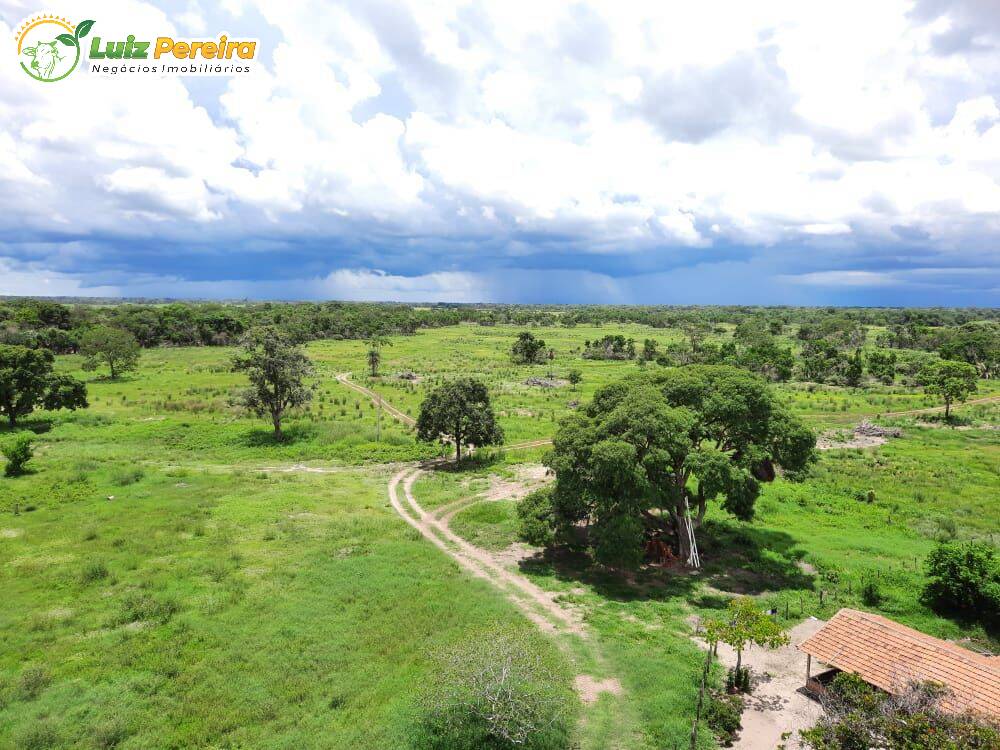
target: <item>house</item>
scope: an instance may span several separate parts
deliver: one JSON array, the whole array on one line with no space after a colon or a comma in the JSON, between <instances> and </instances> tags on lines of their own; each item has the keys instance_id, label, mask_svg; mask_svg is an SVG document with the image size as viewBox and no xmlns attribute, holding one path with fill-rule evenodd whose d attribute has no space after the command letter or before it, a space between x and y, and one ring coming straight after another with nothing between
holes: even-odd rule
<instances>
[{"instance_id":1,"label":"house","mask_svg":"<svg viewBox=\"0 0 1000 750\"><path fill-rule=\"evenodd\" d=\"M897 694L911 682L933 681L944 685L949 691L940 704L943 709L957 713L972 711L994 718L1000 718L1000 657L979 654L904 626L879 615L846 608L841 610L821 628L797 647L807 655L806 689L815 694L822 694L832 677L839 672L854 673L869 684L891 694ZM832 668L815 676L811 674L813 658Z\"/></svg>"}]
</instances>

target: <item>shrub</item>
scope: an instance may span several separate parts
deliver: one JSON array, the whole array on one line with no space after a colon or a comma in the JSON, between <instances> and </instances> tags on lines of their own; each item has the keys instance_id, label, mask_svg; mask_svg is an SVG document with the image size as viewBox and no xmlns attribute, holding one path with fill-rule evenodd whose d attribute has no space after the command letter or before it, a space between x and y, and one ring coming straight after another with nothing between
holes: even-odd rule
<instances>
[{"instance_id":1,"label":"shrub","mask_svg":"<svg viewBox=\"0 0 1000 750\"><path fill-rule=\"evenodd\" d=\"M122 487L137 483L144 477L144 470L140 467L123 467L115 470L111 476L111 480L114 485Z\"/></svg>"},{"instance_id":2,"label":"shrub","mask_svg":"<svg viewBox=\"0 0 1000 750\"><path fill-rule=\"evenodd\" d=\"M138 621L151 621L161 623L167 622L179 609L177 603L171 599L158 599L148 594L137 592L129 592L122 600L119 605L119 609L111 621L112 627Z\"/></svg>"},{"instance_id":3,"label":"shrub","mask_svg":"<svg viewBox=\"0 0 1000 750\"><path fill-rule=\"evenodd\" d=\"M554 540L553 525L552 490L549 486L528 494L517 506L517 513L519 520L519 537L527 543L543 547L551 545Z\"/></svg>"},{"instance_id":4,"label":"shrub","mask_svg":"<svg viewBox=\"0 0 1000 750\"><path fill-rule=\"evenodd\" d=\"M742 697L735 695L718 695L710 698L704 714L706 722L722 744L727 747L731 745L737 733L741 728L741 715L744 707Z\"/></svg>"},{"instance_id":5,"label":"shrub","mask_svg":"<svg viewBox=\"0 0 1000 750\"><path fill-rule=\"evenodd\" d=\"M926 559L925 568L929 580L924 589L924 600L940 612L956 615L993 625L1000 622L1000 562L992 546L981 542L958 543L946 542L938 545Z\"/></svg>"},{"instance_id":6,"label":"shrub","mask_svg":"<svg viewBox=\"0 0 1000 750\"><path fill-rule=\"evenodd\" d=\"M422 750L477 750L484 747L493 750L559 750L570 747L574 715L575 698L568 686L568 675L563 667L548 650L519 633L500 631L470 639L443 656L438 683L427 693L414 745Z\"/></svg>"},{"instance_id":7,"label":"shrub","mask_svg":"<svg viewBox=\"0 0 1000 750\"><path fill-rule=\"evenodd\" d=\"M25 473L27 462L33 457L32 440L30 436L21 434L5 444L0 450L6 459L5 475L9 477L19 476Z\"/></svg>"},{"instance_id":8,"label":"shrub","mask_svg":"<svg viewBox=\"0 0 1000 750\"><path fill-rule=\"evenodd\" d=\"M60 737L55 728L48 721L40 721L26 726L16 733L14 746L20 750L48 750L54 747L58 747L60 743Z\"/></svg>"},{"instance_id":9,"label":"shrub","mask_svg":"<svg viewBox=\"0 0 1000 750\"><path fill-rule=\"evenodd\" d=\"M129 737L130 733L129 728L119 719L113 718L94 727L93 732L93 737L94 745L101 750L110 750L116 747Z\"/></svg>"},{"instance_id":10,"label":"shrub","mask_svg":"<svg viewBox=\"0 0 1000 750\"><path fill-rule=\"evenodd\" d=\"M108 569L104 562L99 560L91 560L86 562L80 573L80 582L86 584L91 583L106 578L109 573Z\"/></svg>"},{"instance_id":11,"label":"shrub","mask_svg":"<svg viewBox=\"0 0 1000 750\"><path fill-rule=\"evenodd\" d=\"M48 672L43 667L33 666L25 669L21 674L18 681L16 693L21 700L34 700L44 689L50 683L50 677Z\"/></svg>"},{"instance_id":12,"label":"shrub","mask_svg":"<svg viewBox=\"0 0 1000 750\"><path fill-rule=\"evenodd\" d=\"M882 603L883 597L879 583L876 577L872 573L867 573L862 580L860 594L862 603L870 607L877 607Z\"/></svg>"}]
</instances>

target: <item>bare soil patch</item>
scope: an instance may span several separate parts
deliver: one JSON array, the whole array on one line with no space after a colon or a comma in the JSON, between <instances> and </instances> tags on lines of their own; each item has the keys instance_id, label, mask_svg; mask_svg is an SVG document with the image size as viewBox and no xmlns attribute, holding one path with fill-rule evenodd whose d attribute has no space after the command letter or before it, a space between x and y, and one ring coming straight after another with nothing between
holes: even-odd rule
<instances>
[{"instance_id":1,"label":"bare soil patch","mask_svg":"<svg viewBox=\"0 0 1000 750\"><path fill-rule=\"evenodd\" d=\"M810 618L789 630L790 643L778 649L771 650L755 648L744 651L743 664L751 667L754 677L754 693L746 698L746 708L742 716L742 731L733 746L736 750L772 750L783 742L783 733L791 733L784 743L787 750L795 750L801 747L797 733L814 725L822 713L821 705L804 694L806 658L796 647L823 626L824 621ZM730 646L720 643L718 649L719 658L728 668L736 665L736 653ZM820 669L814 662L814 673Z\"/></svg>"},{"instance_id":2,"label":"bare soil patch","mask_svg":"<svg viewBox=\"0 0 1000 750\"><path fill-rule=\"evenodd\" d=\"M599 680L589 675L580 674L574 679L574 686L582 702L587 705L596 703L602 693L608 693L614 695L621 695L623 691L620 681L616 678L608 678L603 680Z\"/></svg>"}]
</instances>

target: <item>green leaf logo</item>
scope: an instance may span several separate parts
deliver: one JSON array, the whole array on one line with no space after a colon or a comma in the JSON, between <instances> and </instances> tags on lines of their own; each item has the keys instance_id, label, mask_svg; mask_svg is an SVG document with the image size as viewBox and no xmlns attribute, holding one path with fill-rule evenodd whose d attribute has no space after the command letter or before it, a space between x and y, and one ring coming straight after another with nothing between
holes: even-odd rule
<instances>
[{"instance_id":1,"label":"green leaf logo","mask_svg":"<svg viewBox=\"0 0 1000 750\"><path fill-rule=\"evenodd\" d=\"M77 25L75 34L77 39L85 37L89 32L95 22L94 20L84 20Z\"/></svg>"},{"instance_id":2,"label":"green leaf logo","mask_svg":"<svg viewBox=\"0 0 1000 750\"><path fill-rule=\"evenodd\" d=\"M77 41L75 37L66 33L62 33L64 34L59 34L56 38L65 45L68 46L73 47L77 45Z\"/></svg>"}]
</instances>

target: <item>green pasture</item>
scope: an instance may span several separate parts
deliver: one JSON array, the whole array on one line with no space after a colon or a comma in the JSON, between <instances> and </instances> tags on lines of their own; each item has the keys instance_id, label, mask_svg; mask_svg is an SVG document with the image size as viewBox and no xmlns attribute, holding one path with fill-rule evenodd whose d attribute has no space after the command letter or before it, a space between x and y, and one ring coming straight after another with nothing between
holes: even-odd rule
<instances>
[{"instance_id":1,"label":"green pasture","mask_svg":"<svg viewBox=\"0 0 1000 750\"><path fill-rule=\"evenodd\" d=\"M232 349L166 348L143 351L140 369L115 382L82 370L79 356L59 357L58 369L87 381L91 407L77 412L35 413L16 430L36 433L32 473L0 483L0 748L201 747L321 748L405 747L422 689L434 678L436 653L465 639L486 638L495 627L522 629L547 649L552 645L490 586L471 578L397 517L387 503L386 484L399 464L438 455L441 447L417 443L410 428L379 412L365 397L335 382L343 371L413 416L428 389L448 378L469 374L488 382L508 443L550 437L560 419L604 384L640 369L638 363L583 360L583 343L613 333L665 343L681 339L681 332L634 325L530 329L556 351L551 364L511 365L508 350L520 327L460 325L391 338L378 379L366 376L364 342L317 340L305 346L316 365L316 398L286 421L287 441L274 442L267 423L233 410L228 401L243 380L227 368ZM1000 537L1000 434L994 429L1000 410L995 404L960 407L955 427L920 416L883 417L905 432L879 448L826 451L802 485L779 480L765 489L754 523L738 523L713 510L699 537L707 567L697 576L652 569L627 577L606 574L571 556L527 559L522 570L584 613L607 672L621 676L630 712L626 737L607 737L600 703L580 730L584 747L650 748L687 746L700 656L689 637L692 619L713 612L734 592L758 596L792 621L807 615L828 616L840 606L864 606L941 636L989 640L989 634L933 614L920 603L921 561L938 539ZM776 387L787 404L819 430L850 427L859 417L933 406L938 402L902 385L855 389L794 383ZM511 478L520 462L540 462L545 448L493 452L457 470L428 472L415 485L420 503L431 510L484 491L494 474ZM516 505L504 502L476 504L455 514L452 529L485 549L501 550L516 539ZM528 377L563 379L573 367L584 373L579 388L526 386ZM875 606L860 601L858 583L876 575L883 599ZM981 380L979 397L1000 394L1000 385ZM415 372L416 383L396 376Z\"/></svg>"}]
</instances>

